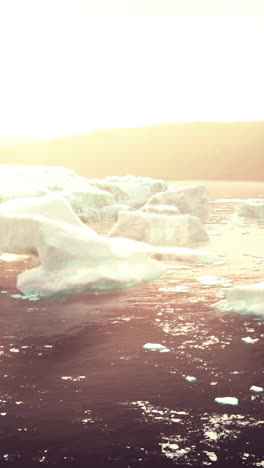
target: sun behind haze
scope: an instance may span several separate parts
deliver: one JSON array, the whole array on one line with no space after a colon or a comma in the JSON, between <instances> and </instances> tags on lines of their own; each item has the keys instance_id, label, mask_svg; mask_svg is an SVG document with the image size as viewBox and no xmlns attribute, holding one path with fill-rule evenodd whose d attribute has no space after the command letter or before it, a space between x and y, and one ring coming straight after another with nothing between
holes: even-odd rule
<instances>
[{"instance_id":1,"label":"sun behind haze","mask_svg":"<svg viewBox=\"0 0 264 468\"><path fill-rule=\"evenodd\" d=\"M263 65L264 33L263 21L264 5L262 1L212 0L103 0L0 0L0 61L1 65L0 84L0 137L45 137L49 138L78 134L96 129L140 126L181 121L223 121L264 120L264 69Z\"/></svg>"}]
</instances>

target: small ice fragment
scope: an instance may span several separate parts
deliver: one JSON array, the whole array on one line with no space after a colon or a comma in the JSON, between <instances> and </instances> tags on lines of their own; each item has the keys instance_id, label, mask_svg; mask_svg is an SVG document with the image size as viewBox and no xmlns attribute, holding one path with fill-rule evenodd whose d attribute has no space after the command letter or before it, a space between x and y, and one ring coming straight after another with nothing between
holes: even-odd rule
<instances>
[{"instance_id":1,"label":"small ice fragment","mask_svg":"<svg viewBox=\"0 0 264 468\"><path fill-rule=\"evenodd\" d=\"M253 385L253 386L250 387L250 390L256 392L262 392L264 390L263 387L261 387Z\"/></svg>"},{"instance_id":2,"label":"small ice fragment","mask_svg":"<svg viewBox=\"0 0 264 468\"><path fill-rule=\"evenodd\" d=\"M238 399L234 397L216 397L214 401L220 404L229 405L238 405Z\"/></svg>"},{"instance_id":3,"label":"small ice fragment","mask_svg":"<svg viewBox=\"0 0 264 468\"><path fill-rule=\"evenodd\" d=\"M193 376L186 376L185 379L186 380L189 382L193 382L197 380L197 378Z\"/></svg>"},{"instance_id":4,"label":"small ice fragment","mask_svg":"<svg viewBox=\"0 0 264 468\"><path fill-rule=\"evenodd\" d=\"M19 299L23 296L20 294L14 294L12 295L9 296L15 299Z\"/></svg>"},{"instance_id":5,"label":"small ice fragment","mask_svg":"<svg viewBox=\"0 0 264 468\"><path fill-rule=\"evenodd\" d=\"M39 297L33 296L31 297L29 297L28 300L31 301L38 301L39 299Z\"/></svg>"},{"instance_id":6,"label":"small ice fragment","mask_svg":"<svg viewBox=\"0 0 264 468\"><path fill-rule=\"evenodd\" d=\"M252 339L252 338L248 336L249 337L245 337L241 338L241 340L248 344L254 344L256 342L260 340L258 338Z\"/></svg>"},{"instance_id":7,"label":"small ice fragment","mask_svg":"<svg viewBox=\"0 0 264 468\"><path fill-rule=\"evenodd\" d=\"M175 287L161 288L160 287L158 291L163 292L180 292L184 293L185 292L189 292L189 287L185 286L177 286Z\"/></svg>"},{"instance_id":8,"label":"small ice fragment","mask_svg":"<svg viewBox=\"0 0 264 468\"><path fill-rule=\"evenodd\" d=\"M9 291L4 290L3 291L2 289L1 294L5 294Z\"/></svg>"},{"instance_id":9,"label":"small ice fragment","mask_svg":"<svg viewBox=\"0 0 264 468\"><path fill-rule=\"evenodd\" d=\"M161 348L160 353L167 353L171 352L171 350L167 348L163 348L165 349L162 349Z\"/></svg>"},{"instance_id":10,"label":"small ice fragment","mask_svg":"<svg viewBox=\"0 0 264 468\"><path fill-rule=\"evenodd\" d=\"M158 351L162 350L167 349L166 346L156 343L146 343L143 347L144 349L153 351L160 350Z\"/></svg>"},{"instance_id":11,"label":"small ice fragment","mask_svg":"<svg viewBox=\"0 0 264 468\"><path fill-rule=\"evenodd\" d=\"M204 452L208 457L211 461L217 461L217 455L213 452L208 451L204 451Z\"/></svg>"}]
</instances>

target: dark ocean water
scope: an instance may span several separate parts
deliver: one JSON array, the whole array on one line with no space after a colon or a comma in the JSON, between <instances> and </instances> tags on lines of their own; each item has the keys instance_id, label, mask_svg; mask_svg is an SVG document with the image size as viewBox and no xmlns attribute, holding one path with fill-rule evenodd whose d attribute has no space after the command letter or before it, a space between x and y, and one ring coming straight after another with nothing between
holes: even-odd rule
<instances>
[{"instance_id":1,"label":"dark ocean water","mask_svg":"<svg viewBox=\"0 0 264 468\"><path fill-rule=\"evenodd\" d=\"M84 294L70 297L59 302L30 302L15 299L9 296L18 292L15 287L16 275L30 265L30 261L10 262L0 260L0 289L8 292L0 294L0 466L18 466L29 468L34 466L114 468L195 467L205 466L220 467L264 467L264 394L250 391L251 385L264 386L264 321L257 317L248 317L217 312L212 304L223 297L221 286L204 288L197 282L196 277L210 274L222 276L234 282L251 283L263 280L263 267L261 263L246 271L234 262L233 267L206 267L196 266L168 271L162 278L119 293L105 294ZM226 221L232 210L228 204L214 204L208 228L220 230L230 228ZM143 345L149 342L162 344L171 349L169 353L143 350ZM226 396L238 397L238 406L218 405L213 398ZM178 285L190 288L185 292L159 291L160 288L171 288ZM260 232L261 224L247 224L248 233ZM260 339L255 344L245 344L240 338L249 336ZM244 240L245 227L238 226L235 230ZM185 376L195 376L197 380L189 383Z\"/></svg>"}]
</instances>

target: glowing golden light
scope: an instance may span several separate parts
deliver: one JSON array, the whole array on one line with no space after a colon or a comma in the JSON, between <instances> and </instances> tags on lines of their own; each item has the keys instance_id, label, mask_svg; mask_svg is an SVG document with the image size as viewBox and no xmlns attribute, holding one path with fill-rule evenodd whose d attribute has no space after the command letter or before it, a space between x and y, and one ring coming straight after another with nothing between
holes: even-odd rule
<instances>
[{"instance_id":1,"label":"glowing golden light","mask_svg":"<svg viewBox=\"0 0 264 468\"><path fill-rule=\"evenodd\" d=\"M0 35L1 47L0 136L44 136L51 137L80 133L100 128L126 127L180 121L264 120L263 68L264 30L257 14L263 6L258 2L249 3L239 2L241 15L230 14L227 18L224 12L235 13L238 2L230 0L228 9L226 2L169 1L125 0L67 1L3 0L0 4Z\"/></svg>"}]
</instances>

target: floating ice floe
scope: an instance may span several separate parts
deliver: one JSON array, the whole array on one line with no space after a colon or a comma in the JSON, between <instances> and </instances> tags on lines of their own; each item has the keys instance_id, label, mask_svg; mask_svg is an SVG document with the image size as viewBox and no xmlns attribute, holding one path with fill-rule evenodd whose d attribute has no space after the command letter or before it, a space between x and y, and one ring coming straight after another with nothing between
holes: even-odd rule
<instances>
[{"instance_id":1,"label":"floating ice floe","mask_svg":"<svg viewBox=\"0 0 264 468\"><path fill-rule=\"evenodd\" d=\"M189 186L185 186L174 188L169 188L169 190L165 192L155 194L148 200L147 205L172 205L178 208L179 212L183 214L189 214L197 217L204 221L208 216L208 191L206 187L202 185L193 185Z\"/></svg>"},{"instance_id":2,"label":"floating ice floe","mask_svg":"<svg viewBox=\"0 0 264 468\"><path fill-rule=\"evenodd\" d=\"M259 339L257 338L254 339L248 336L249 337L245 337L241 338L242 341L248 344L253 344L259 341Z\"/></svg>"},{"instance_id":3,"label":"floating ice floe","mask_svg":"<svg viewBox=\"0 0 264 468\"><path fill-rule=\"evenodd\" d=\"M197 378L193 376L186 376L185 379L186 380L189 382L193 382L197 381Z\"/></svg>"},{"instance_id":4,"label":"floating ice floe","mask_svg":"<svg viewBox=\"0 0 264 468\"><path fill-rule=\"evenodd\" d=\"M220 285L221 286L228 287L232 285L232 281L231 280L227 280L223 278L215 276L202 276L204 277L199 277L195 279L203 285L208 287L211 286L216 286Z\"/></svg>"},{"instance_id":5,"label":"floating ice floe","mask_svg":"<svg viewBox=\"0 0 264 468\"><path fill-rule=\"evenodd\" d=\"M250 390L254 392L262 392L264 391L263 387L261 387L253 385L253 386L250 387Z\"/></svg>"},{"instance_id":6,"label":"floating ice floe","mask_svg":"<svg viewBox=\"0 0 264 468\"><path fill-rule=\"evenodd\" d=\"M226 295L226 299L218 302L215 306L220 310L229 312L237 312L243 314L254 314L264 316L264 281L256 284L243 286L238 286L230 288L223 290L224 294Z\"/></svg>"},{"instance_id":7,"label":"floating ice floe","mask_svg":"<svg viewBox=\"0 0 264 468\"><path fill-rule=\"evenodd\" d=\"M165 353L170 351L167 347L158 343L147 343L142 347L146 350L155 351L159 351Z\"/></svg>"},{"instance_id":8,"label":"floating ice floe","mask_svg":"<svg viewBox=\"0 0 264 468\"><path fill-rule=\"evenodd\" d=\"M236 208L236 211L239 216L248 217L252 218L251 217L264 219L264 201L262 200L248 200L247 202L241 205Z\"/></svg>"},{"instance_id":9,"label":"floating ice floe","mask_svg":"<svg viewBox=\"0 0 264 468\"><path fill-rule=\"evenodd\" d=\"M235 397L216 397L214 401L220 404L227 405L238 405L238 399Z\"/></svg>"},{"instance_id":10,"label":"floating ice floe","mask_svg":"<svg viewBox=\"0 0 264 468\"><path fill-rule=\"evenodd\" d=\"M197 217L189 215L171 216L140 212L141 211L120 211L118 214L118 220L112 229L109 235L112 237L125 237L140 241L151 243L173 242L181 246L195 242L205 242L209 240L208 234Z\"/></svg>"}]
</instances>

